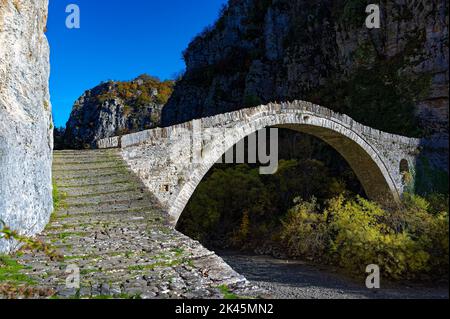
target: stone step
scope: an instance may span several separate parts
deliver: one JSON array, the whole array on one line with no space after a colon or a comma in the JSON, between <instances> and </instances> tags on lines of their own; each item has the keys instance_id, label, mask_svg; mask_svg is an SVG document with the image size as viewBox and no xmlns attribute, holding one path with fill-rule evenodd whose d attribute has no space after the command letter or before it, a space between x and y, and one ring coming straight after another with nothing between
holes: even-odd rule
<instances>
[{"instance_id":1,"label":"stone step","mask_svg":"<svg viewBox=\"0 0 450 319\"><path fill-rule=\"evenodd\" d=\"M102 155L115 154L119 153L119 149L97 149L93 150L55 150L53 153L54 156L74 156L93 155Z\"/></svg>"},{"instance_id":2,"label":"stone step","mask_svg":"<svg viewBox=\"0 0 450 319\"><path fill-rule=\"evenodd\" d=\"M75 207L88 206L111 203L119 203L127 201L131 201L132 202L137 201L141 201L145 200L149 201L150 199L147 194L141 193L134 191L129 192L115 193L108 195L104 195L84 197L74 197L68 198L64 201L67 207L71 208Z\"/></svg>"},{"instance_id":3,"label":"stone step","mask_svg":"<svg viewBox=\"0 0 450 319\"><path fill-rule=\"evenodd\" d=\"M86 214L110 212L135 211L133 210L141 211L146 209L151 210L153 205L147 200L141 199L143 200L131 201L128 200L124 201L116 201L94 204L85 205L81 206L71 206L59 210L59 213L67 215L74 214Z\"/></svg>"},{"instance_id":4,"label":"stone step","mask_svg":"<svg viewBox=\"0 0 450 319\"><path fill-rule=\"evenodd\" d=\"M80 156L62 157L58 157L54 156L53 159L53 164L59 164L77 162L83 162L81 163L88 162L104 161L113 160L122 160L122 157L119 155L100 155L102 156L94 155L91 155L87 156Z\"/></svg>"},{"instance_id":5,"label":"stone step","mask_svg":"<svg viewBox=\"0 0 450 319\"><path fill-rule=\"evenodd\" d=\"M85 188L99 186L106 186L118 184L128 184L136 182L127 178L116 178L115 180L111 181L105 181L101 180L97 181L82 183L84 182L76 183L72 185L68 184L72 181L65 181L69 183L64 183L64 182L57 185L61 188L69 189L73 188L76 189L81 188Z\"/></svg>"},{"instance_id":6,"label":"stone step","mask_svg":"<svg viewBox=\"0 0 450 319\"><path fill-rule=\"evenodd\" d=\"M56 161L53 162L53 168L59 168L62 166L70 168L72 167L76 168L77 166L84 165L102 164L106 164L123 163L122 159L118 158L112 158L106 157L108 158L96 158L94 159L90 158L82 159L78 159L74 158L69 161L68 160Z\"/></svg>"},{"instance_id":7,"label":"stone step","mask_svg":"<svg viewBox=\"0 0 450 319\"><path fill-rule=\"evenodd\" d=\"M121 201L124 200L138 200L142 198L148 198L148 196L143 189L139 190L140 189L132 189L132 190L121 192L113 192L107 193L91 194L84 196L76 196L68 197L64 200L65 204L69 205L69 206L92 203L96 203L115 200Z\"/></svg>"},{"instance_id":8,"label":"stone step","mask_svg":"<svg viewBox=\"0 0 450 319\"><path fill-rule=\"evenodd\" d=\"M127 166L121 166L119 167L115 166L117 167L99 168L90 170L88 169L76 170L78 171L70 170L53 170L53 176L57 178L63 178L67 179L76 178L80 178L90 176L95 176L108 174L121 172L125 172L128 168Z\"/></svg>"},{"instance_id":9,"label":"stone step","mask_svg":"<svg viewBox=\"0 0 450 319\"><path fill-rule=\"evenodd\" d=\"M137 179L133 179L133 178L122 173L123 174L118 174L114 176L100 177L86 178L88 177L80 178L69 178L56 180L57 185L62 188L80 188L92 186L107 185L111 185L119 183L128 183L137 182Z\"/></svg>"},{"instance_id":10,"label":"stone step","mask_svg":"<svg viewBox=\"0 0 450 319\"><path fill-rule=\"evenodd\" d=\"M77 154L57 155L53 155L53 163L72 162L80 161L78 162L86 161L93 161L113 159L118 159L120 160L122 158L119 153L101 154L97 154L93 153L91 154Z\"/></svg>"},{"instance_id":11,"label":"stone step","mask_svg":"<svg viewBox=\"0 0 450 319\"><path fill-rule=\"evenodd\" d=\"M108 165L108 163L90 164L83 164L79 165L67 166L54 167L53 170L54 174L71 172L76 173L81 172L100 171L104 170L115 169L119 170L121 169L128 168L128 166L122 162L115 162Z\"/></svg>"},{"instance_id":12,"label":"stone step","mask_svg":"<svg viewBox=\"0 0 450 319\"><path fill-rule=\"evenodd\" d=\"M165 221L168 219L159 212L155 211L154 206L147 206L149 207L136 208L118 211L102 211L91 213L65 213L59 212L53 216L53 219L62 223L68 222L73 223L87 224L88 222L100 224L109 222L113 219L118 220L124 223L131 220L132 221L144 218L143 219L147 224L151 224L152 226L161 225L166 225Z\"/></svg>"},{"instance_id":13,"label":"stone step","mask_svg":"<svg viewBox=\"0 0 450 319\"><path fill-rule=\"evenodd\" d=\"M105 193L128 191L137 189L141 186L136 183L128 181L129 182L121 183L109 184L81 187L73 188L75 187L65 187L59 186L59 191L65 193L70 197L79 196L87 196L92 194Z\"/></svg>"},{"instance_id":14,"label":"stone step","mask_svg":"<svg viewBox=\"0 0 450 319\"><path fill-rule=\"evenodd\" d=\"M113 225L117 222L126 225L130 224L130 228L135 223L143 223L147 224L148 221L153 221L162 222L163 220L163 215L152 207L152 210L144 209L140 211L132 210L134 211L110 212L104 212L100 214L93 214L89 215L83 214L78 214L66 215L59 213L55 214L53 218L52 226L66 227L66 225L70 225L70 227L77 224L82 225L86 225L90 224L96 227L103 227L110 224Z\"/></svg>"},{"instance_id":15,"label":"stone step","mask_svg":"<svg viewBox=\"0 0 450 319\"><path fill-rule=\"evenodd\" d=\"M123 193L137 194L146 193L145 187L140 187L136 186L138 187L133 187L129 189L122 190L116 191L108 191L96 193L92 193L83 195L71 195L65 194L65 202L72 199L73 200L79 199L81 200L95 197L112 196L121 196L122 192Z\"/></svg>"},{"instance_id":16,"label":"stone step","mask_svg":"<svg viewBox=\"0 0 450 319\"><path fill-rule=\"evenodd\" d=\"M135 229L147 226L146 219L147 216L143 214L129 214L131 215L127 218L116 220L112 219L107 221L100 219L96 220L93 218L86 219L90 222L86 222L86 220L82 220L81 223L79 218L70 218L67 216L61 220L55 219L53 223L46 228L46 233L59 232L68 232L91 231L101 229L124 228L128 228ZM122 222L126 219L126 223Z\"/></svg>"},{"instance_id":17,"label":"stone step","mask_svg":"<svg viewBox=\"0 0 450 319\"><path fill-rule=\"evenodd\" d=\"M72 248L71 255L121 255L121 252L125 251L138 258L144 258L148 255L150 259L153 259L155 255L155 249L153 249L152 244L148 242L148 239L141 240L146 237L144 231L139 231L134 233L116 234L110 234L112 238L109 242L102 243L102 245L95 246L92 240L94 236L87 236L85 237L79 236L82 242L82 244ZM170 250L163 251L159 250L158 255L170 255ZM134 242L129 240L133 237L137 239Z\"/></svg>"},{"instance_id":18,"label":"stone step","mask_svg":"<svg viewBox=\"0 0 450 319\"><path fill-rule=\"evenodd\" d=\"M54 179L59 180L84 179L82 178L96 177L94 178L105 176L122 173L129 173L129 172L127 167L119 168L115 168L101 169L82 171L69 171L71 170L63 171L53 171L53 175Z\"/></svg>"},{"instance_id":19,"label":"stone step","mask_svg":"<svg viewBox=\"0 0 450 319\"><path fill-rule=\"evenodd\" d=\"M111 237L113 235L119 238L124 234L128 235L139 232L141 233L146 231L146 224L141 221L136 221L134 222L130 222L126 224L121 223L113 224L105 224L101 226L97 225L91 225L87 224L75 225L73 227L55 228L57 227L51 228L46 230L45 236L54 238L53 237L57 236L66 238L72 236L72 235L82 237L92 237L91 234L104 234L108 233Z\"/></svg>"},{"instance_id":20,"label":"stone step","mask_svg":"<svg viewBox=\"0 0 450 319\"><path fill-rule=\"evenodd\" d=\"M123 177L129 176L131 174L127 171L123 170L118 172L116 171L112 172L102 173L96 175L92 174L88 174L82 175L75 177L67 177L53 176L53 179L59 183L59 184L63 184L70 181L74 182L78 180L91 180L98 179L96 180L116 178L120 176Z\"/></svg>"}]
</instances>

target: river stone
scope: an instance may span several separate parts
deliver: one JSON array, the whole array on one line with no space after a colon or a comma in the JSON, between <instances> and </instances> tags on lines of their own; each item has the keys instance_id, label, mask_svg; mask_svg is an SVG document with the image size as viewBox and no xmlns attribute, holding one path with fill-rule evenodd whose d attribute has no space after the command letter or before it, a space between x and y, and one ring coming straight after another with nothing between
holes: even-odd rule
<instances>
[{"instance_id":1,"label":"river stone","mask_svg":"<svg viewBox=\"0 0 450 319\"><path fill-rule=\"evenodd\" d=\"M51 168L53 141L53 129L48 82L49 78L49 46L44 32L46 27L48 0L0 0L0 193L0 217L9 227L26 235L32 235L43 230L49 219L52 209L52 195ZM0 239L0 253L10 252L17 247L16 243Z\"/></svg>"}]
</instances>

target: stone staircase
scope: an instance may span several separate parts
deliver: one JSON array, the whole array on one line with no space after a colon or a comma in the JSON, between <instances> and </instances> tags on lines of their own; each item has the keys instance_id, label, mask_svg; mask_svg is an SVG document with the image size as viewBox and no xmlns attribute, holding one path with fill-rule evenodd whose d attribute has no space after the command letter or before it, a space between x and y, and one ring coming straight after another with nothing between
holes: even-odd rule
<instances>
[{"instance_id":1,"label":"stone staircase","mask_svg":"<svg viewBox=\"0 0 450 319\"><path fill-rule=\"evenodd\" d=\"M90 150L86 151L54 151L53 178L63 199L59 208L54 213L50 223L40 238L58 249L64 257L64 261L53 261L41 252L26 252L15 257L24 268L22 272L31 278L35 287L53 290L59 298L77 297L150 298L221 298L230 293L240 296L254 297L261 295L263 291L251 286L245 279L234 271L220 258L197 242L169 227L166 221L167 217L153 197L134 174L128 169L117 150ZM68 269L80 269L80 289L67 287Z\"/></svg>"}]
</instances>

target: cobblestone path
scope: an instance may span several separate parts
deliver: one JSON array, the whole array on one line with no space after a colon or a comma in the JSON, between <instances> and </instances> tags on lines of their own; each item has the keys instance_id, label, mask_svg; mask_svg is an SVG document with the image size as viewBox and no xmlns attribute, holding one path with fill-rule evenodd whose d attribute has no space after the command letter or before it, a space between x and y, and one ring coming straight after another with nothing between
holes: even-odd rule
<instances>
[{"instance_id":1,"label":"cobblestone path","mask_svg":"<svg viewBox=\"0 0 450 319\"><path fill-rule=\"evenodd\" d=\"M59 298L85 297L106 298L111 297L124 298L219 298L240 296L245 297L260 297L264 292L253 286L233 270L219 257L198 243L166 225L166 216L141 183L126 166L116 150L90 150L86 151L55 151L53 173L60 194L65 194L62 204L54 214L51 222L40 238L58 249L64 256L64 261L51 261L45 254L26 252L16 259L24 268L20 271L29 276L34 286L53 290ZM79 267L81 284L80 288L67 288L66 283L69 273L66 273L68 265Z\"/></svg>"}]
</instances>

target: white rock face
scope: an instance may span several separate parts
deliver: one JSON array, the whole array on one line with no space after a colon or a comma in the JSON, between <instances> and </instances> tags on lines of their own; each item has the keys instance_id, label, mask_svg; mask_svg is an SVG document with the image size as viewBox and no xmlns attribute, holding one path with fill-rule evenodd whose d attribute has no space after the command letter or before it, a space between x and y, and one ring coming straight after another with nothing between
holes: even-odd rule
<instances>
[{"instance_id":1,"label":"white rock face","mask_svg":"<svg viewBox=\"0 0 450 319\"><path fill-rule=\"evenodd\" d=\"M25 235L32 235L42 231L49 220L52 209L52 194L51 171L53 140L53 129L48 82L50 69L49 62L49 45L44 34L47 20L48 0L0 0L0 219L13 229ZM0 253L13 251L17 246L15 243L0 239Z\"/></svg>"}]
</instances>

